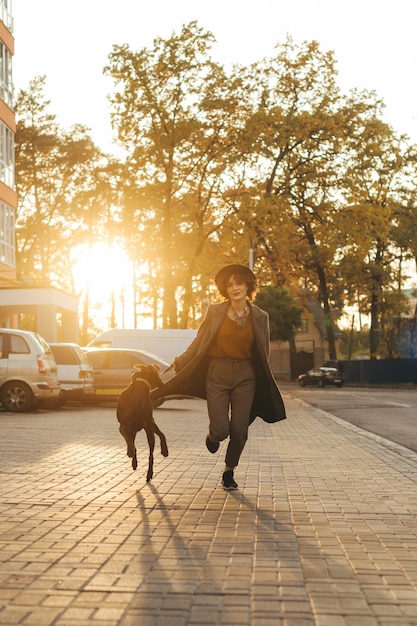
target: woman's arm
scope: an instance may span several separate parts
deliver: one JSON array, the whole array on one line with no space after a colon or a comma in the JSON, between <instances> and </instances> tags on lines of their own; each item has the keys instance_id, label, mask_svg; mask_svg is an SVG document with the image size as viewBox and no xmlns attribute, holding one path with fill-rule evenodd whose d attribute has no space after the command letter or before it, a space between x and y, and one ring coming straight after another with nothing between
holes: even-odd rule
<instances>
[{"instance_id":1,"label":"woman's arm","mask_svg":"<svg viewBox=\"0 0 417 626\"><path fill-rule=\"evenodd\" d=\"M205 318L199 327L196 336L190 344L183 353L182 353L174 359L174 368L176 374L181 370L195 357L198 352L203 338L206 330L210 324L211 314L211 310L209 306L206 312Z\"/></svg>"}]
</instances>

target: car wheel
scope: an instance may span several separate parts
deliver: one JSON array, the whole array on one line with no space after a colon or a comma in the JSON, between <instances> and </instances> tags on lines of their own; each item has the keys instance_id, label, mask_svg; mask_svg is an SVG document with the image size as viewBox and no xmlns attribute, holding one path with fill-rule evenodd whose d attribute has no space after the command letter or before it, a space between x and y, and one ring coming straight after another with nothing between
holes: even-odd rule
<instances>
[{"instance_id":1,"label":"car wheel","mask_svg":"<svg viewBox=\"0 0 417 626\"><path fill-rule=\"evenodd\" d=\"M305 387L306 385L306 383L304 379L301 379L299 382L299 384L301 387Z\"/></svg>"},{"instance_id":2,"label":"car wheel","mask_svg":"<svg viewBox=\"0 0 417 626\"><path fill-rule=\"evenodd\" d=\"M317 382L319 388L323 388L324 386L324 381L322 380L318 380L318 384Z\"/></svg>"},{"instance_id":3,"label":"car wheel","mask_svg":"<svg viewBox=\"0 0 417 626\"><path fill-rule=\"evenodd\" d=\"M35 400L32 392L29 386L22 382L9 382L4 385L0 393L0 402L6 411L15 412L25 412L29 411L33 408Z\"/></svg>"}]
</instances>

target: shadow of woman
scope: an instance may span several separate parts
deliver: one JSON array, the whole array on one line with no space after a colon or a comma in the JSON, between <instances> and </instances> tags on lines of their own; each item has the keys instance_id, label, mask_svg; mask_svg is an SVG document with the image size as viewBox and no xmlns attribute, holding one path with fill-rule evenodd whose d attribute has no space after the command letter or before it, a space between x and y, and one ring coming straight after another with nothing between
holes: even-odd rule
<instances>
[{"instance_id":1,"label":"shadow of woman","mask_svg":"<svg viewBox=\"0 0 417 626\"><path fill-rule=\"evenodd\" d=\"M282 588L292 586L298 589L297 601L304 603L303 611L311 616L311 609L303 584L303 574L292 526L277 519L274 514L259 508L256 503L239 492L208 491L205 505L178 501L172 505L166 503L156 487L149 483L149 489L135 492L142 521L135 534L136 554L126 573L136 574L137 592L127 608L127 614L139 620L156 619L155 624L175 618L175 623L187 625L189 619L199 619L209 610L211 614L208 623L227 623L228 615L237 610L242 616L242 625L250 623L251 615L264 614L265 601L277 616L282 612Z\"/></svg>"}]
</instances>

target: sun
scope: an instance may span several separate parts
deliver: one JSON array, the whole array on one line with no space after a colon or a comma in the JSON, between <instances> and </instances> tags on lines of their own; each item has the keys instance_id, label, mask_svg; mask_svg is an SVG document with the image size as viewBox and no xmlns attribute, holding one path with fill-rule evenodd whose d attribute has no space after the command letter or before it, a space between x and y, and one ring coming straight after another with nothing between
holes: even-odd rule
<instances>
[{"instance_id":1,"label":"sun","mask_svg":"<svg viewBox=\"0 0 417 626\"><path fill-rule=\"evenodd\" d=\"M114 290L120 291L120 287L125 287L132 284L132 263L123 249L115 244L97 243L90 246L82 245L77 248L73 268L73 274L75 283L78 289L88 289L90 296L99 299L107 297Z\"/></svg>"},{"instance_id":2,"label":"sun","mask_svg":"<svg viewBox=\"0 0 417 626\"><path fill-rule=\"evenodd\" d=\"M76 290L80 297L80 307L84 306L87 299L91 316L95 318L97 325L105 329L113 325L123 327L127 321L130 327L133 322L134 277L133 264L122 247L116 244L96 243L91 246L83 245L78 246L74 252L72 268L73 278Z\"/></svg>"}]
</instances>

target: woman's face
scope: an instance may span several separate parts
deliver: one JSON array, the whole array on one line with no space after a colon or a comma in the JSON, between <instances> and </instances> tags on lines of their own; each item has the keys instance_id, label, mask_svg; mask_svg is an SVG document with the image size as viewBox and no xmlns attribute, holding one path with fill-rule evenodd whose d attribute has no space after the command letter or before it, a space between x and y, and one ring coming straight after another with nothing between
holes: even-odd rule
<instances>
[{"instance_id":1,"label":"woman's face","mask_svg":"<svg viewBox=\"0 0 417 626\"><path fill-rule=\"evenodd\" d=\"M243 280L234 276L231 276L227 284L227 294L230 301L238 301L246 298L247 294L248 286Z\"/></svg>"}]
</instances>

